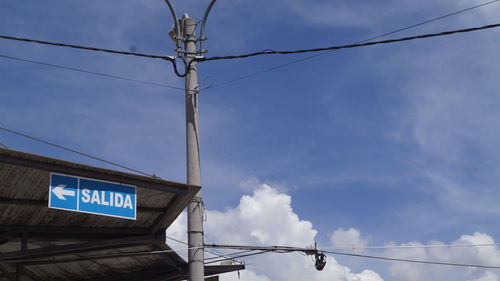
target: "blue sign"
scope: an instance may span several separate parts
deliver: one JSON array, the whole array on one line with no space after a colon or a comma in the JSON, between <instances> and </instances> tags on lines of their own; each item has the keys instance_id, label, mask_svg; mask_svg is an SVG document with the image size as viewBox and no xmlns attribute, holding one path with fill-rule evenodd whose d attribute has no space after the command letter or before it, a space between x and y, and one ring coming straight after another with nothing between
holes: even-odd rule
<instances>
[{"instance_id":1,"label":"blue sign","mask_svg":"<svg viewBox=\"0 0 500 281\"><path fill-rule=\"evenodd\" d=\"M136 187L122 184L59 174L51 173L51 179L49 191L49 208L59 209L87 213L116 217L136 220Z\"/></svg>"}]
</instances>

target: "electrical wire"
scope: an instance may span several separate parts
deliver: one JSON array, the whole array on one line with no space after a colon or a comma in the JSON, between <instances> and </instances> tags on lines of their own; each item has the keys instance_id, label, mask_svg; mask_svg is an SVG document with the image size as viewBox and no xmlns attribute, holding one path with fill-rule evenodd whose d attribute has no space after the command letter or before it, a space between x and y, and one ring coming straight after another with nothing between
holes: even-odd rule
<instances>
[{"instance_id":1,"label":"electrical wire","mask_svg":"<svg viewBox=\"0 0 500 281\"><path fill-rule=\"evenodd\" d=\"M177 76L181 77L185 77L188 73L187 69L189 69L191 62L188 65L184 74L180 74L177 68L175 57L171 56L156 55L140 53L123 51L93 47L78 45L55 42L46 41L34 39L17 37L4 35L0 35L0 39L10 40L17 41L47 45L72 48L77 49L100 52L115 54L141 57L165 60L171 62L175 72Z\"/></svg>"},{"instance_id":2,"label":"electrical wire","mask_svg":"<svg viewBox=\"0 0 500 281\"><path fill-rule=\"evenodd\" d=\"M206 247L204 247L203 250L208 253L214 255L218 257L216 258L224 258L231 259L235 259L234 257L227 255L220 254L206 249ZM166 235L166 238L171 240L185 245L189 245L189 244L185 242L174 238ZM208 258L211 259L213 258Z\"/></svg>"},{"instance_id":3,"label":"electrical wire","mask_svg":"<svg viewBox=\"0 0 500 281\"><path fill-rule=\"evenodd\" d=\"M0 146L7 149L9 148L4 144L0 142Z\"/></svg>"},{"instance_id":4,"label":"electrical wire","mask_svg":"<svg viewBox=\"0 0 500 281\"><path fill-rule=\"evenodd\" d=\"M106 254L90 255L77 256L76 258L54 259L38 259L22 260L22 262L33 263L46 263L44 262L52 263L69 262L84 259L109 258L115 258L124 257L145 255L162 254L193 249L197 249L204 248L204 246L199 246L197 247L192 247L179 249L148 251L132 252L122 252ZM490 269L500 269L500 266L473 264L445 262L422 260L395 258L381 256L367 255L330 251L320 251L323 253L334 255L347 256L365 258L399 262L417 263L419 264L436 265L483 268ZM210 264L230 260L273 252L280 252L275 250L265 249L261 249L262 247L254 247L261 250L257 252L237 255L232 259L226 258L205 262L205 264ZM267 248L277 249L276 248L286 249L286 252L291 252L290 248L300 250L300 248L286 247L264 247ZM19 262L19 260L5 260L5 262ZM250 247L249 245L244 247Z\"/></svg>"},{"instance_id":5,"label":"electrical wire","mask_svg":"<svg viewBox=\"0 0 500 281\"><path fill-rule=\"evenodd\" d=\"M227 60L245 58L263 55L268 55L279 54L283 55L304 53L315 52L328 51L352 48L376 45L385 44L429 38L436 37L446 36L459 33L465 33L495 28L500 27L500 23L498 24L494 24L477 27L462 29L441 32L400 38L356 44L343 45L309 49L282 51L265 50L265 51L246 54L241 55L200 58L196 59L199 61Z\"/></svg>"},{"instance_id":6,"label":"electrical wire","mask_svg":"<svg viewBox=\"0 0 500 281\"><path fill-rule=\"evenodd\" d=\"M198 249L205 248L202 246L195 247L191 247L178 249L164 250L145 251L141 251L119 252L106 254L86 255L78 255L74 258L70 258L58 259L54 258L48 259L39 258L41 259L22 259L21 262L26 263L62 263L81 260L83 259L86 260L108 258L115 258L135 256L155 255L158 254L172 253L182 251L187 251L191 249ZM240 255L236 257L232 257L222 258L216 257L220 260L206 262L205 264L210 264L223 261L229 260L234 261L240 264L244 264L243 262L235 260L237 258L251 256L268 252L266 250L261 252L243 255ZM10 260L4 260L4 262L18 262L21 260L15 259ZM209 260L214 258L204 259Z\"/></svg>"},{"instance_id":7,"label":"electrical wire","mask_svg":"<svg viewBox=\"0 0 500 281\"><path fill-rule=\"evenodd\" d=\"M226 255L221 255L213 257L205 258L205 261L209 260L220 259L222 257L228 259L234 259L235 256L240 255L246 253L253 252L256 250L243 250L245 251L241 251L229 253Z\"/></svg>"},{"instance_id":8,"label":"electrical wire","mask_svg":"<svg viewBox=\"0 0 500 281\"><path fill-rule=\"evenodd\" d=\"M215 248L235 249L250 250L252 249L261 251L281 253L298 252L303 252L307 254L321 253L325 253L333 255L351 256L356 257L375 259L391 261L404 262L425 264L440 265L450 266L469 267L483 268L494 269L500 269L500 266L487 265L473 264L457 263L434 261L407 259L396 258L380 256L358 254L324 250L323 249L309 248L288 247L280 246L251 246L229 245L205 245L206 247ZM486 244L466 244L469 246L473 246L482 245L486 246ZM488 245L493 245L493 243Z\"/></svg>"},{"instance_id":9,"label":"electrical wire","mask_svg":"<svg viewBox=\"0 0 500 281\"><path fill-rule=\"evenodd\" d=\"M308 254L312 254L318 250L311 248L300 248L296 247L276 246L257 246L229 245L209 244L205 244L206 248L231 249L238 250L243 250L238 253L233 253L236 255L231 258L219 259L204 263L209 264L223 261L228 260L233 260L237 258L247 257L257 255L274 252L275 253L281 253L302 252Z\"/></svg>"},{"instance_id":10,"label":"electrical wire","mask_svg":"<svg viewBox=\"0 0 500 281\"><path fill-rule=\"evenodd\" d=\"M350 256L363 258L376 259L390 261L402 262L415 263L423 264L438 265L465 267L485 268L490 269L500 269L500 266L481 265L477 264L454 263L447 262L431 261L420 260L406 259L386 257L381 256L365 255L360 254L348 253L329 251L322 251L325 253L333 255Z\"/></svg>"},{"instance_id":11,"label":"electrical wire","mask_svg":"<svg viewBox=\"0 0 500 281\"><path fill-rule=\"evenodd\" d=\"M205 247L210 248L226 249L243 250L256 250L274 252L280 253L297 252L303 252L307 254L309 254L319 251L315 248L303 248L299 247L279 246L259 246L237 245L230 245L210 244L205 244Z\"/></svg>"},{"instance_id":12,"label":"electrical wire","mask_svg":"<svg viewBox=\"0 0 500 281\"><path fill-rule=\"evenodd\" d=\"M456 15L481 7L500 1L500 0L494 0L453 12L434 18L418 23L391 31L363 40L352 43L357 44L363 43L397 33L404 31L449 17ZM334 51L334 50L330 51L327 51L309 56L282 64L277 65L257 72L252 73L219 83L215 83L209 86L203 88L200 90L206 90L212 88L219 87L256 76L265 73L269 72L292 65L315 58L324 55L328 54Z\"/></svg>"},{"instance_id":13,"label":"electrical wire","mask_svg":"<svg viewBox=\"0 0 500 281\"><path fill-rule=\"evenodd\" d=\"M500 1L500 0L494 0L492 1L476 5L472 7L454 12L432 19L406 27L374 37L350 45L342 46L335 46L323 48L310 49L291 51L275 51L268 49L261 52L238 56L215 57L207 58L196 58L190 61L186 66L186 70L184 74L180 74L177 68L175 57L169 56L154 55L148 54L115 50L78 45L24 38L4 35L0 35L0 39L12 40L26 42L63 47L67 47L72 48L116 54L127 55L150 58L157 58L169 61L173 64L174 70L177 76L182 77L186 76L191 65L195 61L205 61L225 59L231 59L270 54L289 54L324 51L332 51L345 48L351 48L379 44L384 44L396 42L412 40L418 38L402 38L397 41L388 40L379 42L374 42L371 44L362 44L362 43L422 25L474 9ZM221 83L215 84L202 89L207 89L217 87L231 83L280 68L316 57L328 53L328 52L318 54L277 66L258 72L247 75ZM49 66L57 67L75 71L84 72L90 74L105 76L113 78L138 82L160 86L165 86L170 88L170 86L163 85L156 83L127 78L81 70L65 67L61 67L54 65L26 60L23 61L42 64ZM437 36L450 35L445 33L441 34L437 34L430 36L418 37L425 38ZM457 31L452 33L476 31L470 29L465 31ZM13 59L24 60L17 58L10 58ZM6 55L1 57L7 58Z\"/></svg>"},{"instance_id":14,"label":"electrical wire","mask_svg":"<svg viewBox=\"0 0 500 281\"><path fill-rule=\"evenodd\" d=\"M411 249L416 248L416 249L435 248L452 248L475 247L483 247L500 246L500 243L486 243L484 244L447 244L425 245L393 245L377 246L355 247L327 248L323 248L323 250L332 250L336 251L341 250L358 250L379 249L403 249L407 248Z\"/></svg>"},{"instance_id":15,"label":"electrical wire","mask_svg":"<svg viewBox=\"0 0 500 281\"><path fill-rule=\"evenodd\" d=\"M0 58L8 59L12 60L26 62L46 66L77 72L95 75L104 77L109 78L122 80L150 85L179 90L184 91L184 88L172 86L154 82L146 81L130 78L103 73L94 72L71 67L62 66L54 64L37 61L22 58L3 55L0 55Z\"/></svg>"},{"instance_id":16,"label":"electrical wire","mask_svg":"<svg viewBox=\"0 0 500 281\"><path fill-rule=\"evenodd\" d=\"M327 250L332 250L336 251L341 250L356 250L373 249L416 248L450 248L473 247L485 247L500 246L500 243L482 243L480 244L447 244L425 245L392 245L378 246L356 247L348 247L326 248L317 249L315 248L287 247L289 246L259 246L237 245L228 245L208 244L204 245L209 248L231 249L240 250L264 250L290 252L294 251L305 252L309 252L318 250L322 251Z\"/></svg>"},{"instance_id":17,"label":"electrical wire","mask_svg":"<svg viewBox=\"0 0 500 281\"><path fill-rule=\"evenodd\" d=\"M134 256L149 255L171 253L181 251L186 251L192 249L199 249L204 247L202 246L196 246L198 247L193 247L178 249L163 250L145 251L141 251L119 252L106 254L86 255L79 255L75 258L53 259L26 259L28 260L23 259L22 262L52 262L56 263L61 262L70 262L76 260L86 259L103 258L114 258ZM1 262L19 262L19 259L13 259L11 260L4 260Z\"/></svg>"},{"instance_id":18,"label":"electrical wire","mask_svg":"<svg viewBox=\"0 0 500 281\"><path fill-rule=\"evenodd\" d=\"M140 53L123 51L108 49L93 47L78 45L55 42L45 41L33 39L10 36L4 35L0 35L0 39L19 41L23 42L36 43L44 45L50 45L52 46L65 47L93 51L109 53L115 54L135 56L148 58L152 58L161 59L169 61L174 61L175 59L174 57L170 56L155 55Z\"/></svg>"},{"instance_id":19,"label":"electrical wire","mask_svg":"<svg viewBox=\"0 0 500 281\"><path fill-rule=\"evenodd\" d=\"M206 262L204 263L207 264L211 264L219 262L221 262L229 260L234 261L234 259L253 256L263 254L271 252L269 251L260 251L258 252L252 253L239 255L234 257L235 258L233 259L230 258L222 259Z\"/></svg>"},{"instance_id":20,"label":"electrical wire","mask_svg":"<svg viewBox=\"0 0 500 281\"><path fill-rule=\"evenodd\" d=\"M328 251L309 248L303 248L279 246L270 246L265 247L259 246L214 245L208 245L179 249L147 251L127 252L122 252L106 254L88 255L78 256L73 259L40 259L22 260L22 262L32 262L36 263L43 262L55 263L62 262L69 262L73 260L104 258L111 258L158 254L168 253L193 249L197 249L209 247L210 248L241 249L245 249L237 255L231 258L211 259L213 258L205 259L210 261L204 264L210 264L230 260L234 260L238 258L246 257L274 252L277 253L302 252L311 254L320 252L332 255L348 256L355 257L374 259L389 261L414 263L432 265L438 265L464 267L470 267L492 269L500 269L500 266L460 263L409 259L395 258L382 256L368 255L332 251ZM4 262L19 262L19 260L7 260ZM175 239L169 238L175 241Z\"/></svg>"},{"instance_id":21,"label":"electrical wire","mask_svg":"<svg viewBox=\"0 0 500 281\"><path fill-rule=\"evenodd\" d=\"M1 130L20 136L36 141L42 143L58 148L77 154L83 156L96 160L127 170L131 171L147 176L155 178L159 178L156 175L143 172L139 170L135 169L113 162L85 153L72 149L38 138L4 127L0 127L0 131Z\"/></svg>"},{"instance_id":22,"label":"electrical wire","mask_svg":"<svg viewBox=\"0 0 500 281\"><path fill-rule=\"evenodd\" d=\"M415 24L405 27L389 32L376 36L354 43L362 43L366 42L380 38L407 30L420 26L449 17L456 15L481 7L500 1L500 0L495 0L480 4L464 9L457 11L441 16L431 19Z\"/></svg>"}]
</instances>

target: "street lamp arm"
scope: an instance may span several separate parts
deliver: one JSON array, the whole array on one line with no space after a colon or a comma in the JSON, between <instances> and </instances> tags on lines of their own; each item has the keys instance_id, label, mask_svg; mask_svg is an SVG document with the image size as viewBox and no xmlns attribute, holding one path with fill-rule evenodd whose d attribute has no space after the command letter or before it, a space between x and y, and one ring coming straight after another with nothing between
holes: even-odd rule
<instances>
[{"instance_id":1,"label":"street lamp arm","mask_svg":"<svg viewBox=\"0 0 500 281\"><path fill-rule=\"evenodd\" d=\"M205 31L205 27L208 16L213 6L217 0L211 0L211 2L207 8L205 12L204 16L201 23L200 40L200 52L202 56L206 51L204 48L204 41L206 40Z\"/></svg>"},{"instance_id":2,"label":"street lamp arm","mask_svg":"<svg viewBox=\"0 0 500 281\"><path fill-rule=\"evenodd\" d=\"M177 38L174 38L176 42L176 50L178 53L181 52L181 45L182 39L179 21L179 19L176 14L175 10L170 0L165 0L165 1L169 8L173 17L174 23L174 27L175 37Z\"/></svg>"}]
</instances>

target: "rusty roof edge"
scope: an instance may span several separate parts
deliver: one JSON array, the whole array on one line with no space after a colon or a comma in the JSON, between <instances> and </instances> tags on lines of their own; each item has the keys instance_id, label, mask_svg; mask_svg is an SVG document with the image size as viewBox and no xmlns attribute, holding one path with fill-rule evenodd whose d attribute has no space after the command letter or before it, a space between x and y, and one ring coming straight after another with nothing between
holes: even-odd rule
<instances>
[{"instance_id":1,"label":"rusty roof edge","mask_svg":"<svg viewBox=\"0 0 500 281\"><path fill-rule=\"evenodd\" d=\"M0 148L0 162L16 165L25 166L58 173L84 177L88 177L116 182L138 185L142 187L180 194L192 194L202 187L164 180L162 179L133 174L120 171L96 167L73 162L15 150Z\"/></svg>"}]
</instances>

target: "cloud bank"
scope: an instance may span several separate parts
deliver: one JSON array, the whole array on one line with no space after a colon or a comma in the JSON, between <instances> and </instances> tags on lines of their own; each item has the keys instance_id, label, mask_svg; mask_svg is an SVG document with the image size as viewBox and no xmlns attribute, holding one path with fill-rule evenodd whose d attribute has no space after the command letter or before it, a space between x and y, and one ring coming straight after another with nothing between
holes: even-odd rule
<instances>
[{"instance_id":1,"label":"cloud bank","mask_svg":"<svg viewBox=\"0 0 500 281\"><path fill-rule=\"evenodd\" d=\"M258 185L251 195L243 195L238 206L221 211L207 211L207 220L205 225L206 239L207 243L251 245L281 245L302 247L313 244L318 233L311 222L301 219L293 210L291 196L281 192L271 186L255 181ZM220 276L223 281L235 280L250 281L296 281L301 280L324 281L388 281L392 280L403 281L432 280L467 281L500 281L498 274L494 270L469 267L454 267L397 262L376 264L376 268L388 276L383 277L373 269L365 269L355 273L350 267L342 265L333 257L328 257L327 264L323 271L317 271L311 258L295 253L288 254L267 254L246 258L247 269L239 273L229 273ZM494 265L500 263L500 250L496 247L436 247L434 248L391 248L384 250L364 250L363 253L405 259L487 265ZM367 247L369 240L356 228L339 228L330 235L331 247ZM450 244L456 245L473 244L490 244L496 241L488 234L477 232L470 235L462 235ZM167 231L167 236L186 241L186 217L183 213ZM415 241L401 244L389 242L385 246L407 246L444 245L442 241L431 241L427 243ZM373 268L366 260L357 260L356 267ZM166 240L174 248L183 248L181 244Z\"/></svg>"},{"instance_id":2,"label":"cloud bank","mask_svg":"<svg viewBox=\"0 0 500 281\"><path fill-rule=\"evenodd\" d=\"M313 244L318 232L309 221L303 220L295 213L291 206L292 200L291 196L280 192L267 184L260 184L251 195L242 196L238 206L234 208L229 208L222 212L218 211L207 211L207 220L205 225L206 239L209 243L253 245L281 245L302 247ZM349 268L339 264L333 257L329 257L325 269L320 272L314 268L314 264L310 258L296 253L288 254L267 254L247 259L247 270L240 272L241 281L265 281L269 280L278 281L293 281L297 280L326 281L380 281L384 280L375 272L368 269L355 273ZM180 239L185 239L185 214L177 220L167 232L167 235ZM238 273L229 273L221 276L221 280L237 280Z\"/></svg>"}]
</instances>

